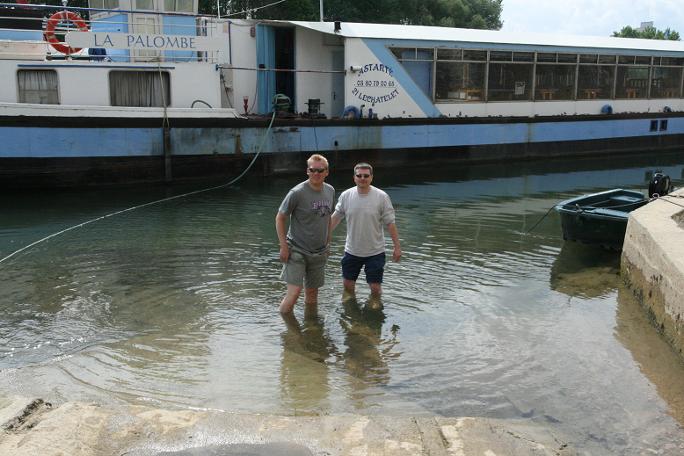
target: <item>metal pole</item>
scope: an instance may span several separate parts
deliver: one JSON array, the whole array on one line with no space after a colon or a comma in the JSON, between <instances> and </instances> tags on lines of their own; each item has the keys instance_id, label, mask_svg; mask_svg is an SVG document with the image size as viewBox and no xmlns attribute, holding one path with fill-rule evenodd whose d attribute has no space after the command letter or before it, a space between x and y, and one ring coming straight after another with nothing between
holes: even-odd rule
<instances>
[{"instance_id":1,"label":"metal pole","mask_svg":"<svg viewBox=\"0 0 684 456\"><path fill-rule=\"evenodd\" d=\"M323 14L324 9L323 4L323 0L319 0L319 2L320 8L319 6L320 12L320 21L323 22L324 20L324 12Z\"/></svg>"}]
</instances>

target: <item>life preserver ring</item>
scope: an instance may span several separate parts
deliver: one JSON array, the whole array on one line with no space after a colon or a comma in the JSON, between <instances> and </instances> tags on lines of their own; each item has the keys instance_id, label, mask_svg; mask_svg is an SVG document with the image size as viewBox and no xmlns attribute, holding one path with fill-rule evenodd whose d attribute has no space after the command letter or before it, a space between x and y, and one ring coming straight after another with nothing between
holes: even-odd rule
<instances>
[{"instance_id":1,"label":"life preserver ring","mask_svg":"<svg viewBox=\"0 0 684 456\"><path fill-rule=\"evenodd\" d=\"M63 22L71 22L81 31L87 32L89 30L87 24L77 13L70 11L59 11L50 16L45 27L44 34L44 39L56 50L64 54L73 54L79 52L82 48L72 48L67 45L62 44L55 34L55 31L58 25Z\"/></svg>"}]
</instances>

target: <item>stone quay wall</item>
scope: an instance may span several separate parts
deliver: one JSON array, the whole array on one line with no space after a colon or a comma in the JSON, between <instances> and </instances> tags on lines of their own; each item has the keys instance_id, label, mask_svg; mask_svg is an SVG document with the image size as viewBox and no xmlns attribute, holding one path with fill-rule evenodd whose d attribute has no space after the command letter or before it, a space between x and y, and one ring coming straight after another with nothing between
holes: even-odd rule
<instances>
[{"instance_id":1,"label":"stone quay wall","mask_svg":"<svg viewBox=\"0 0 684 456\"><path fill-rule=\"evenodd\" d=\"M630 214L621 259L621 273L627 284L648 313L655 326L661 331L668 341L684 360L684 188L648 204Z\"/></svg>"}]
</instances>

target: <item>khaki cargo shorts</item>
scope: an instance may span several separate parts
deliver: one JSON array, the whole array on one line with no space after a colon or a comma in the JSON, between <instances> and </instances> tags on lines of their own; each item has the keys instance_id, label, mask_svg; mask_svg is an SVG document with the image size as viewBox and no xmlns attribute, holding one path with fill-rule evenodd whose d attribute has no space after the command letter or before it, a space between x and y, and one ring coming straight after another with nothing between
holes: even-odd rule
<instances>
[{"instance_id":1,"label":"khaki cargo shorts","mask_svg":"<svg viewBox=\"0 0 684 456\"><path fill-rule=\"evenodd\" d=\"M320 288L324 283L324 278L325 266L328 254L324 253L313 255L302 253L301 251L290 248L290 255L287 263L284 263L280 278L288 284L308 288Z\"/></svg>"}]
</instances>

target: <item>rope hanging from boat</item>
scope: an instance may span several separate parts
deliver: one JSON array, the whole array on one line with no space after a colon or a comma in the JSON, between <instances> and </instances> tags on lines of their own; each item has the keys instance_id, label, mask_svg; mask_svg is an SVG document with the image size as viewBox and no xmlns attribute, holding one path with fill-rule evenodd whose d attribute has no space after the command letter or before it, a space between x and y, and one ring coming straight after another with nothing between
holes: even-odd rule
<instances>
[{"instance_id":1,"label":"rope hanging from boat","mask_svg":"<svg viewBox=\"0 0 684 456\"><path fill-rule=\"evenodd\" d=\"M23 247L0 259L0 264L8 260L16 255L48 240L70 231L74 230L104 219L153 205L194 195L211 191L230 186L238 181L249 171L256 161L262 151L266 139L273 125L276 115L276 111L274 111L267 129L262 138L256 153L252 160L242 173L230 181L226 183L211 187L193 191L178 195L173 196L131 207L104 215L67 228L49 235Z\"/></svg>"}]
</instances>

